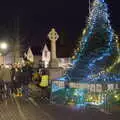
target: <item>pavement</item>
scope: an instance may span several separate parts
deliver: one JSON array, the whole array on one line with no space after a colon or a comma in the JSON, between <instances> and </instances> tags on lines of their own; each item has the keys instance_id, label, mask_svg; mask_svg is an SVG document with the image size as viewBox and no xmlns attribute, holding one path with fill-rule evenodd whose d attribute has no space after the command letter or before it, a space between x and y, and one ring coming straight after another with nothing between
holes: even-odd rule
<instances>
[{"instance_id":1,"label":"pavement","mask_svg":"<svg viewBox=\"0 0 120 120\"><path fill-rule=\"evenodd\" d=\"M24 97L14 97L5 101L4 102L0 104L0 120L120 120L120 112L116 112L112 114L106 114L103 110L103 113L101 110L94 108L86 107L82 106L76 107L71 105L71 106L60 105L54 104L50 104L49 100L47 99L41 99L39 95L39 90L35 92L34 90L33 94L27 99L22 98Z\"/></svg>"},{"instance_id":2,"label":"pavement","mask_svg":"<svg viewBox=\"0 0 120 120\"><path fill-rule=\"evenodd\" d=\"M40 104L42 103L37 104L36 103L36 102L32 104L35 104L36 106L40 106L40 108L46 112L51 116L55 119L53 120L81 120L79 119L84 120L116 120L118 119L113 119L111 115L106 114L94 108L86 108L83 106L76 108L78 107L70 106L59 105L53 104ZM37 102L37 103L39 102L37 99Z\"/></svg>"},{"instance_id":3,"label":"pavement","mask_svg":"<svg viewBox=\"0 0 120 120\"><path fill-rule=\"evenodd\" d=\"M53 120L52 117L43 111L38 107L34 106L31 102L31 101L23 99L24 98L18 97L17 98L13 98L13 100L9 99L0 104L0 120Z\"/></svg>"},{"instance_id":4,"label":"pavement","mask_svg":"<svg viewBox=\"0 0 120 120\"><path fill-rule=\"evenodd\" d=\"M108 112L103 109L101 109L94 107L87 107L81 106L77 107L73 106L69 106L54 104L50 104L50 102L46 99L41 99L39 95L40 95L38 90L38 92L33 93L33 97L31 97L30 101L36 106L38 106L44 111L54 118L54 120L81 120L79 119L88 120L97 120L95 119L100 120L120 120L120 110L119 112L115 112L111 113Z\"/></svg>"},{"instance_id":5,"label":"pavement","mask_svg":"<svg viewBox=\"0 0 120 120\"><path fill-rule=\"evenodd\" d=\"M17 108L16 104L15 106L15 101L9 100L5 101L4 102L0 104L0 120L22 120Z\"/></svg>"}]
</instances>

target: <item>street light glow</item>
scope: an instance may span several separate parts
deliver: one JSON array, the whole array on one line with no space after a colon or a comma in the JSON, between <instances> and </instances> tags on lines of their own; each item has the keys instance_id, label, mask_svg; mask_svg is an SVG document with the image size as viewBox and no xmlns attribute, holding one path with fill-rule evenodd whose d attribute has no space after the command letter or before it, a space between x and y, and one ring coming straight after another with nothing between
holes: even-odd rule
<instances>
[{"instance_id":1,"label":"street light glow","mask_svg":"<svg viewBox=\"0 0 120 120\"><path fill-rule=\"evenodd\" d=\"M6 43L1 43L0 46L0 48L5 50L6 48L7 50L7 46L8 47Z\"/></svg>"}]
</instances>

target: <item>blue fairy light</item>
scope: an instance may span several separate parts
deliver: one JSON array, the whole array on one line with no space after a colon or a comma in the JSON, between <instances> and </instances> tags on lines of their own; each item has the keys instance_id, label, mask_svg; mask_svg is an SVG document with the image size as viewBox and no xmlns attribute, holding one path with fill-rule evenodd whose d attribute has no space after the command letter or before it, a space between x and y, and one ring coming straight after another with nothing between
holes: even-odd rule
<instances>
[{"instance_id":1,"label":"blue fairy light","mask_svg":"<svg viewBox=\"0 0 120 120\"><path fill-rule=\"evenodd\" d=\"M115 53L115 56L118 51L118 49L116 43L115 34L110 24L109 16L108 11L108 7L104 0L94 0L88 19L88 23L87 23L85 31L81 39L80 49L78 53L75 54L76 59L75 59L71 62L73 63L73 67L71 70L67 71L67 75L71 78L77 78L77 80L85 80L87 75L88 77L88 79L96 81L102 79L106 81L112 80L113 76L110 75L106 72L103 74L101 74L101 70L106 71L106 69L105 67L107 63L107 59L109 59L109 57L112 57L112 54ZM92 40L94 41L96 34L93 34L97 31L95 30L99 30L98 25L100 28L101 26L100 31L97 32L101 34L98 44L100 43L103 39L105 43L100 46L97 45L97 44L93 45L94 46L96 45L99 47L97 48L94 49L96 50L91 51L89 44L90 43L92 44ZM120 76L117 77L116 74L114 79L116 82ZM113 60L111 61L110 59L111 63L109 64L114 64L115 61ZM91 71L93 72L88 74L87 72L91 72ZM92 55L93 51L95 54ZM96 49L101 48L98 50ZM106 33L105 35L103 34ZM103 32L102 30L103 28ZM97 39L96 40L97 42Z\"/></svg>"}]
</instances>

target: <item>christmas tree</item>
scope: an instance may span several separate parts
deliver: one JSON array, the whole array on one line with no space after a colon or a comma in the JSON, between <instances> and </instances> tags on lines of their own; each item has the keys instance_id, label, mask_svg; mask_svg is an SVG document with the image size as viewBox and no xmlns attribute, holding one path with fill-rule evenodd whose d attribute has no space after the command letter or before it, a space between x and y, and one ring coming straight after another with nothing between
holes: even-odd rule
<instances>
[{"instance_id":1,"label":"christmas tree","mask_svg":"<svg viewBox=\"0 0 120 120\"><path fill-rule=\"evenodd\" d=\"M112 72L113 69L117 69L114 67L120 62L119 51L119 47L118 38L111 26L110 24L108 12L108 7L104 0L94 0L92 4L88 19L85 29L83 31L81 40L79 41L79 45L74 52L74 56L72 57L73 61L73 67L67 71L65 77L70 80L73 81L86 81L90 80L99 81L104 80L104 81L108 80L109 81L117 76L118 79L120 77Z\"/></svg>"}]
</instances>

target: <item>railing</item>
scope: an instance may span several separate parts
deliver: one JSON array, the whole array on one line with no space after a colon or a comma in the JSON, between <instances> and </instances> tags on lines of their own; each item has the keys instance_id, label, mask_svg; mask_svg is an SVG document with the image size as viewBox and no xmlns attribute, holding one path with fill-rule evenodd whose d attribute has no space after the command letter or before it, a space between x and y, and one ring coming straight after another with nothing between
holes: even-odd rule
<instances>
[{"instance_id":1,"label":"railing","mask_svg":"<svg viewBox=\"0 0 120 120\"><path fill-rule=\"evenodd\" d=\"M73 103L77 103L79 100L79 104L83 104L83 103L87 104L91 103L89 104L94 103L91 105L97 105L99 107L102 107L100 106L99 105L102 105L103 110L104 109L109 112L110 106L107 101L108 101L109 94L104 93L107 91L113 91L119 88L116 88L116 83L110 83L106 84L105 88L104 85L101 83L87 83L73 82L69 82L66 86L66 82L64 81L56 80L52 80L51 83L51 91L50 102L56 104L60 104L71 103L69 102ZM89 102L86 100L91 99L93 98L93 101L94 102ZM97 100L98 98L100 99L98 100ZM96 101L94 101L95 99L96 99ZM98 102L100 103L97 103Z\"/></svg>"}]
</instances>

